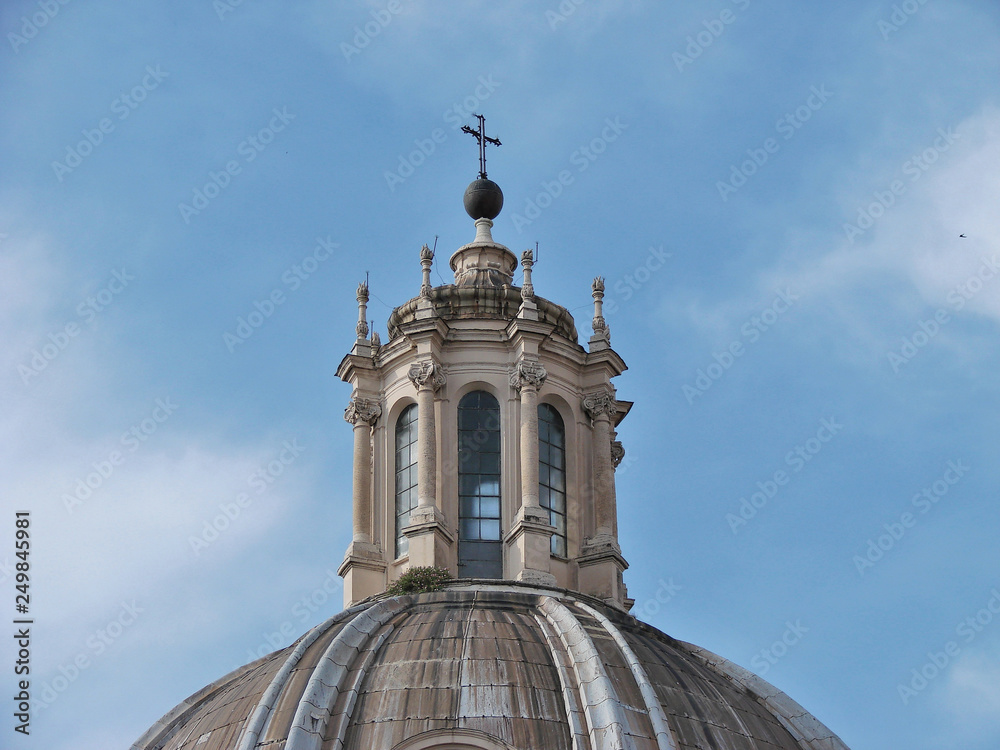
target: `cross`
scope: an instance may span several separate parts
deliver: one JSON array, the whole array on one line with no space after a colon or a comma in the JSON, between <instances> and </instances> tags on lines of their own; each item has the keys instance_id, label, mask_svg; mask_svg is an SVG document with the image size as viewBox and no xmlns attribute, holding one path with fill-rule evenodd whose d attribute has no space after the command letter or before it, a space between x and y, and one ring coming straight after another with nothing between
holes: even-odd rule
<instances>
[{"instance_id":1,"label":"cross","mask_svg":"<svg viewBox=\"0 0 1000 750\"><path fill-rule=\"evenodd\" d=\"M479 122L479 127L478 131L474 130L468 126L463 126L462 131L476 137L479 144L479 152L480 168L479 177L482 179L487 179L486 166L486 144L489 143L498 146L502 145L499 139L486 136L484 131L485 127L485 117L479 113L472 115L477 118Z\"/></svg>"}]
</instances>

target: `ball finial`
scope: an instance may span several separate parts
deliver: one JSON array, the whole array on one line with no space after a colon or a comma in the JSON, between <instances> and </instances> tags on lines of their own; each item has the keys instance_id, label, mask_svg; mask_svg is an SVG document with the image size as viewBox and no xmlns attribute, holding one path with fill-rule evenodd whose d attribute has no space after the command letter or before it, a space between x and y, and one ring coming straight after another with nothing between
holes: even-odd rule
<instances>
[{"instance_id":1,"label":"ball finial","mask_svg":"<svg viewBox=\"0 0 1000 750\"><path fill-rule=\"evenodd\" d=\"M503 205L503 194L499 186L492 180L481 178L471 182L465 192L463 200L465 209L472 219L486 218L492 220L500 213Z\"/></svg>"}]
</instances>

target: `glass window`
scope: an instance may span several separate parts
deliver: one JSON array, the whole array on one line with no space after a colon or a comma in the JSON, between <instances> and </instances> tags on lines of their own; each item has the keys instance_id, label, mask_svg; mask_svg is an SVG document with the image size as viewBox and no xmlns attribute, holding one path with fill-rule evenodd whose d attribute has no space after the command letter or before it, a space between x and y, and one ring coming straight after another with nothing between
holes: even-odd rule
<instances>
[{"instance_id":1,"label":"glass window","mask_svg":"<svg viewBox=\"0 0 1000 750\"><path fill-rule=\"evenodd\" d=\"M460 521L459 526L459 578L502 578L500 459L501 445L499 404L491 394L476 390L463 397L458 405L458 443L459 447L458 480Z\"/></svg>"},{"instance_id":2,"label":"glass window","mask_svg":"<svg viewBox=\"0 0 1000 750\"><path fill-rule=\"evenodd\" d=\"M551 538L550 553L562 557L567 557L566 504L566 493L564 469L565 463L565 430L563 421L557 410L549 404L539 404L538 409L539 431L539 500L542 507L549 510L550 522L556 529Z\"/></svg>"},{"instance_id":3,"label":"glass window","mask_svg":"<svg viewBox=\"0 0 1000 750\"><path fill-rule=\"evenodd\" d=\"M411 511L417 506L417 404L411 404L402 411L397 420L395 431L395 454L396 458L395 473L395 557L399 557L408 551L408 539L401 532L409 523Z\"/></svg>"}]
</instances>

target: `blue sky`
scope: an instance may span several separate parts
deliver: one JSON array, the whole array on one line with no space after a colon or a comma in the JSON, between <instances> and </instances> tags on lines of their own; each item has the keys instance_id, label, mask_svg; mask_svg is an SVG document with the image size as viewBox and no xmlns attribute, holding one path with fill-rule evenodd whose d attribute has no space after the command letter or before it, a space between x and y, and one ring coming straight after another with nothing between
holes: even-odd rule
<instances>
[{"instance_id":1,"label":"blue sky","mask_svg":"<svg viewBox=\"0 0 1000 750\"><path fill-rule=\"evenodd\" d=\"M754 670L802 703L854 748L987 750L1000 746L1000 616L1000 518L997 514L1000 296L999 6L982 0L882 2L475 2L6 2L0 7L0 155L0 393L4 494L2 599L13 602L13 510L31 510L34 687L51 702L34 715L30 739L14 738L9 707L0 726L3 747L92 750L126 746L183 698L259 653L284 645L341 607L335 572L350 536L351 430L341 417L350 393L334 370L354 339L356 282L371 274L370 316L384 339L388 312L420 290L419 246L439 238L435 283L451 277L444 260L474 235L460 197L477 170L475 142L458 129L479 111L504 145L489 152L489 172L507 196L493 235L517 252L539 243L535 291L573 310L582 339L589 337L590 279L604 275L613 344L631 367L616 385L635 406L619 433L628 453L617 477L622 546L632 566L625 576L640 619ZM229 528L203 546L191 544L223 507L233 515ZM11 637L3 638L4 694L11 690ZM285 451L280 474L266 468Z\"/></svg>"}]
</instances>

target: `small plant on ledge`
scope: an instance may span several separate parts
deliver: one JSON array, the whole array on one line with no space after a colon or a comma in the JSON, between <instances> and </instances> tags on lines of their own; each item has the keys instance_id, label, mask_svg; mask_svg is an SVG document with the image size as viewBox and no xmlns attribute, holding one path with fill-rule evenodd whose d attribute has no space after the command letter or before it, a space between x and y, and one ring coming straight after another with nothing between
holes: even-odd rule
<instances>
[{"instance_id":1,"label":"small plant on ledge","mask_svg":"<svg viewBox=\"0 0 1000 750\"><path fill-rule=\"evenodd\" d=\"M450 573L444 568L432 566L412 567L404 573L385 590L387 594L393 596L408 594L432 592L442 589L445 583L452 578Z\"/></svg>"}]
</instances>

